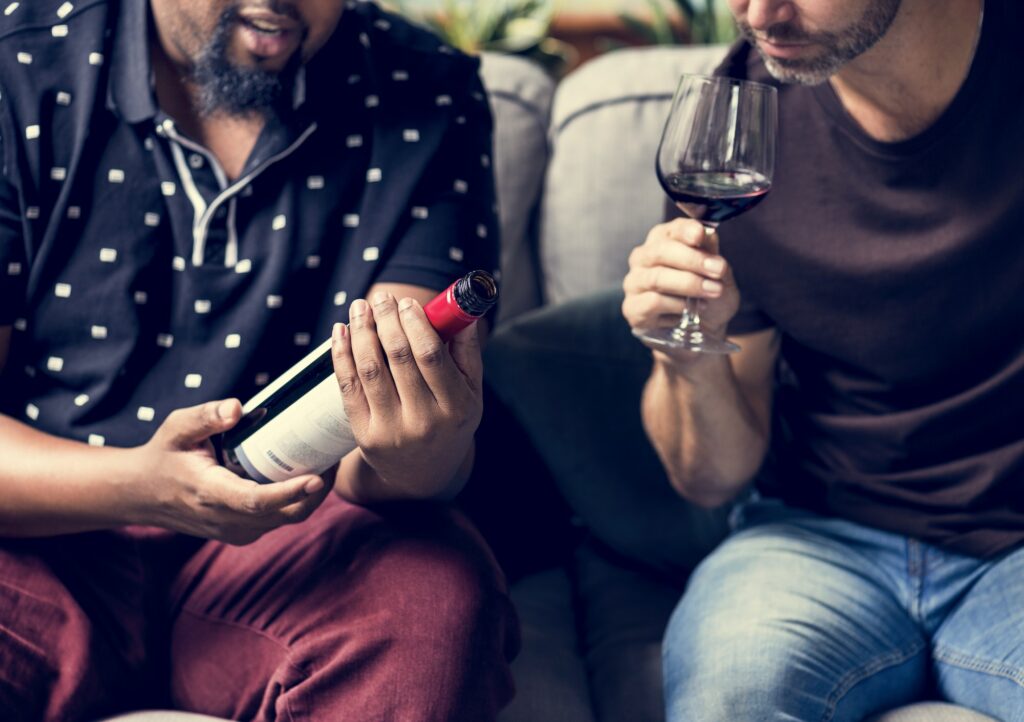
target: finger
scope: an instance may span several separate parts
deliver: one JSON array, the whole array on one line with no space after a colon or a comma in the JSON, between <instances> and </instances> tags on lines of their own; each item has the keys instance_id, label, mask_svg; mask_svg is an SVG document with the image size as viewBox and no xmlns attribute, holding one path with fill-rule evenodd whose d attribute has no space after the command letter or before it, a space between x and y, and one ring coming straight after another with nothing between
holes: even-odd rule
<instances>
[{"instance_id":1,"label":"finger","mask_svg":"<svg viewBox=\"0 0 1024 722\"><path fill-rule=\"evenodd\" d=\"M409 339L418 368L439 405L448 410L458 404L466 389L466 377L454 361L447 345L442 340L430 324L422 307L415 299L405 298L400 305L400 319Z\"/></svg>"},{"instance_id":2,"label":"finger","mask_svg":"<svg viewBox=\"0 0 1024 722\"><path fill-rule=\"evenodd\" d=\"M308 497L307 499L296 502L281 509L277 514L278 519L281 524L295 524L306 520L324 501L333 488L333 478L329 481L325 478L326 483L321 491Z\"/></svg>"},{"instance_id":3,"label":"finger","mask_svg":"<svg viewBox=\"0 0 1024 722\"><path fill-rule=\"evenodd\" d=\"M368 424L370 411L358 374L351 347L350 329L343 324L337 322L332 329L332 360L336 379L338 383L346 413L351 424L356 428L364 428Z\"/></svg>"},{"instance_id":4,"label":"finger","mask_svg":"<svg viewBox=\"0 0 1024 722\"><path fill-rule=\"evenodd\" d=\"M665 266L679 270L690 271L714 279L723 279L728 265L723 257L703 249L694 248L676 241L664 241L659 243L645 245L634 248L630 254L629 266L632 270L648 267Z\"/></svg>"},{"instance_id":5,"label":"finger","mask_svg":"<svg viewBox=\"0 0 1024 722\"><path fill-rule=\"evenodd\" d=\"M382 350L371 308L365 300L360 299L351 304L349 325L352 353L355 360L356 371L371 414L384 418L393 417L398 409L399 401L392 377Z\"/></svg>"},{"instance_id":6,"label":"finger","mask_svg":"<svg viewBox=\"0 0 1024 722\"><path fill-rule=\"evenodd\" d=\"M629 295L652 292L683 297L700 298L719 298L725 289L722 281L706 277L690 271L684 271L664 266L632 269L623 280L624 291Z\"/></svg>"},{"instance_id":7,"label":"finger","mask_svg":"<svg viewBox=\"0 0 1024 722\"><path fill-rule=\"evenodd\" d=\"M323 490L325 483L322 477L307 475L269 484L261 484L238 477L223 467L211 467L211 471L204 476L202 490L208 506L220 507L246 517L255 518L270 516L284 508L318 494Z\"/></svg>"},{"instance_id":8,"label":"finger","mask_svg":"<svg viewBox=\"0 0 1024 722\"><path fill-rule=\"evenodd\" d=\"M472 388L477 390L482 388L483 365L482 360L482 351L480 337L480 322L476 321L453 337L449 345L449 349L452 359Z\"/></svg>"},{"instance_id":9,"label":"finger","mask_svg":"<svg viewBox=\"0 0 1024 722\"><path fill-rule=\"evenodd\" d=\"M417 365L407 333L400 319L399 305L393 295L379 291L373 298L373 316L377 327L377 331L395 386L403 407L412 409L433 401L432 394Z\"/></svg>"},{"instance_id":10,"label":"finger","mask_svg":"<svg viewBox=\"0 0 1024 722\"><path fill-rule=\"evenodd\" d=\"M241 417L241 404L236 398L209 402L200 405L174 410L163 422L157 432L171 448L184 449L191 449L203 443L213 436L233 427Z\"/></svg>"},{"instance_id":11,"label":"finger","mask_svg":"<svg viewBox=\"0 0 1024 722\"><path fill-rule=\"evenodd\" d=\"M635 295L627 295L623 301L622 310L623 315L632 328L652 328L660 326L671 326L677 324L680 316L685 308L685 299L677 297L664 295L653 292L648 292Z\"/></svg>"},{"instance_id":12,"label":"finger","mask_svg":"<svg viewBox=\"0 0 1024 722\"><path fill-rule=\"evenodd\" d=\"M664 226L664 238L681 242L695 248L703 248L717 255L718 249L718 237L714 229L704 226L696 221L685 219L678 219Z\"/></svg>"}]
</instances>

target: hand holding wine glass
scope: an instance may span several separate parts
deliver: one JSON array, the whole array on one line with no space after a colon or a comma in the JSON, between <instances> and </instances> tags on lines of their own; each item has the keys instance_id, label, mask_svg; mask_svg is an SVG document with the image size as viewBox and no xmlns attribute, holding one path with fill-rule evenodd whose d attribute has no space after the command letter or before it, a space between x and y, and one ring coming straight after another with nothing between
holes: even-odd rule
<instances>
[{"instance_id":1,"label":"hand holding wine glass","mask_svg":"<svg viewBox=\"0 0 1024 722\"><path fill-rule=\"evenodd\" d=\"M720 223L751 208L764 198L772 184L777 118L776 89L764 84L727 78L684 75L680 81L659 147L656 166L659 180L664 190L682 211L702 224L707 235L711 236ZM707 331L700 323L700 301L687 297L679 323L675 327L634 329L633 333L654 348L684 349L707 353L729 353L739 350L736 345Z\"/></svg>"}]
</instances>

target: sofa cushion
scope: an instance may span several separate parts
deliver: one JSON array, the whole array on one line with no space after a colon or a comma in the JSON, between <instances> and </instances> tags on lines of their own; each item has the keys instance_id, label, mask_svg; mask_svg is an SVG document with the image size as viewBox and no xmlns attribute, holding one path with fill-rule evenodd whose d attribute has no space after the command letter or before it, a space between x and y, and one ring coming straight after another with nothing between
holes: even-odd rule
<instances>
[{"instance_id":1,"label":"sofa cushion","mask_svg":"<svg viewBox=\"0 0 1024 722\"><path fill-rule=\"evenodd\" d=\"M566 77L558 86L552 110L552 149L541 207L540 250L544 297L547 303L558 303L620 283L626 272L628 252L642 241L650 227L662 220L665 198L654 173L654 161L659 138L679 76L683 73L710 73L724 56L725 46L629 48L600 56Z\"/></svg>"},{"instance_id":2,"label":"sofa cushion","mask_svg":"<svg viewBox=\"0 0 1024 722\"><path fill-rule=\"evenodd\" d=\"M511 282L503 284L499 318L510 318L541 303L537 266L534 220L548 155L548 125L554 82L537 64L519 57L484 52L481 58L481 76L488 93L494 118L494 167L502 235L501 269L503 277Z\"/></svg>"}]
</instances>

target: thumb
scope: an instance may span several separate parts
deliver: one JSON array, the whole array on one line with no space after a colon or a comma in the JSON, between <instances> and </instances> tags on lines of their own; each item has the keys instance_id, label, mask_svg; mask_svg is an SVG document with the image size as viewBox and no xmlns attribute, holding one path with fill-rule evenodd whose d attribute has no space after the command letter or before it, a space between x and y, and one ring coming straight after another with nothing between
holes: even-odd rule
<instances>
[{"instance_id":1,"label":"thumb","mask_svg":"<svg viewBox=\"0 0 1024 722\"><path fill-rule=\"evenodd\" d=\"M211 437L233 427L241 417L241 404L236 398L209 402L199 405L176 410L169 415L157 432L163 435L167 444L175 448L189 449L201 444Z\"/></svg>"},{"instance_id":2,"label":"thumb","mask_svg":"<svg viewBox=\"0 0 1024 722\"><path fill-rule=\"evenodd\" d=\"M479 388L482 378L481 344L479 333L479 321L476 321L455 335L449 343L450 352L453 360L463 374Z\"/></svg>"}]
</instances>

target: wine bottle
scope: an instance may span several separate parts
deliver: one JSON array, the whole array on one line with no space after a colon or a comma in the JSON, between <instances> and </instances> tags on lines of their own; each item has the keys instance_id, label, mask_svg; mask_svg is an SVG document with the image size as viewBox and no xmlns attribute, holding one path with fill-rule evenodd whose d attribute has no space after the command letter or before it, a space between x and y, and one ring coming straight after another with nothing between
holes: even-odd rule
<instances>
[{"instance_id":1,"label":"wine bottle","mask_svg":"<svg viewBox=\"0 0 1024 722\"><path fill-rule=\"evenodd\" d=\"M357 445L344 409L341 393L334 374L330 339L328 339L243 405L243 414L238 424L218 438L220 461L234 472L262 483L279 481L309 473L320 474L335 464ZM446 342L488 311L497 300L497 284L491 275L483 271L473 271L460 278L423 307L428 320Z\"/></svg>"}]
</instances>

